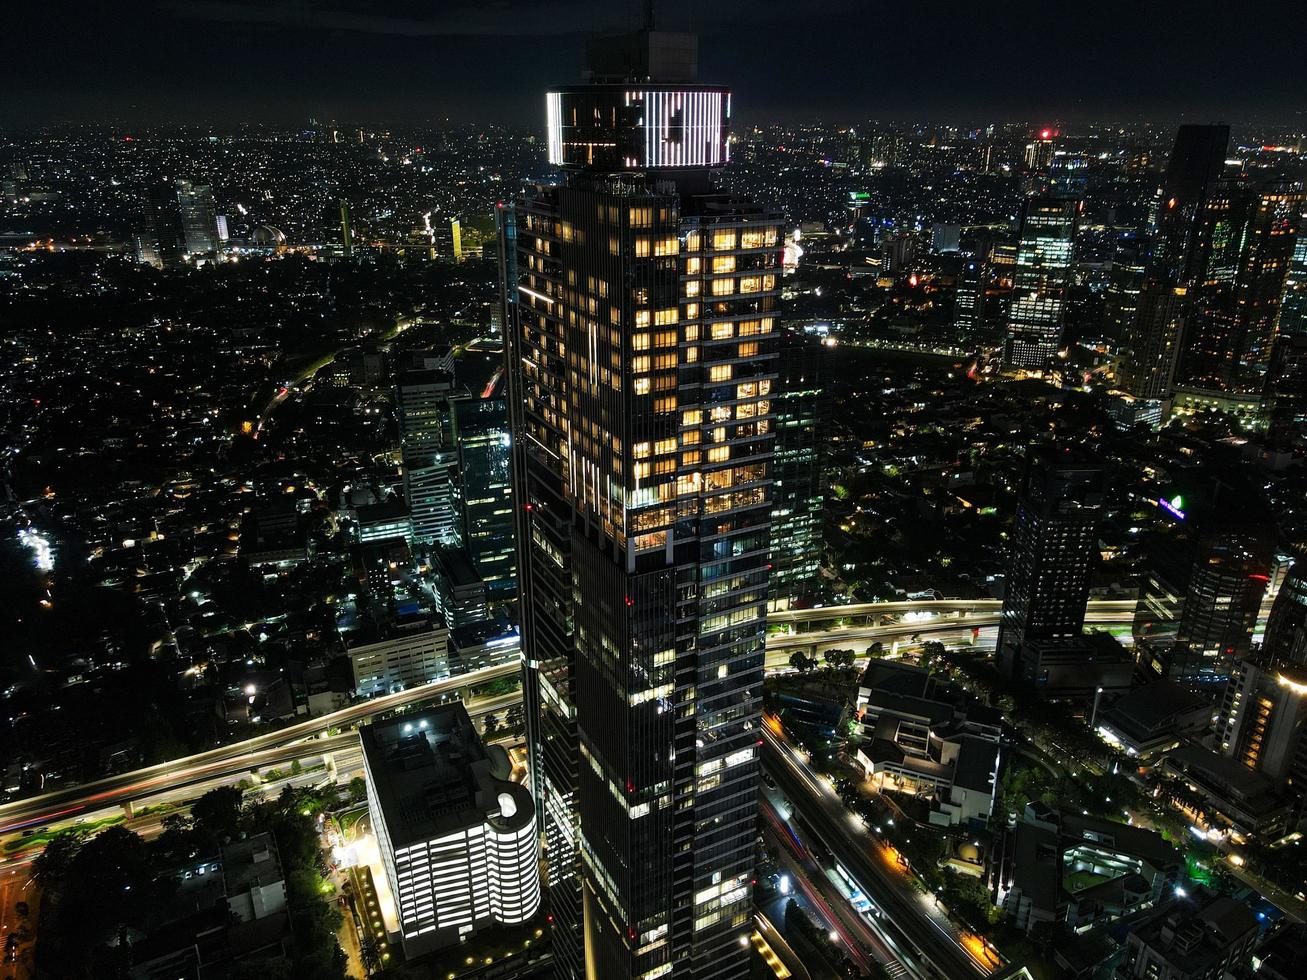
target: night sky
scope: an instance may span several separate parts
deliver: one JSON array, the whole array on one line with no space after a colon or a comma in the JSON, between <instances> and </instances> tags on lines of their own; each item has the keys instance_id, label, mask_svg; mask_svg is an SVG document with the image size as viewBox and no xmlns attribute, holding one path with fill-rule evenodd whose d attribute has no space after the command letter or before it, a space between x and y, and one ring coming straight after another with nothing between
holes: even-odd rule
<instances>
[{"instance_id":1,"label":"night sky","mask_svg":"<svg viewBox=\"0 0 1307 980\"><path fill-rule=\"evenodd\" d=\"M738 116L751 123L818 118L827 122L913 118L974 123L997 119L1219 120L1307 125L1307 52L1301 7L1279 0L1216 3L1205 0L993 0L984 3L947 0L661 0L658 26L699 31L704 80L733 85ZM640 4L634 0L12 0L0 18L0 124L107 120L137 126L161 121L302 123L309 117L421 124L446 119L539 125L546 85L577 80L584 34L637 26Z\"/></svg>"}]
</instances>

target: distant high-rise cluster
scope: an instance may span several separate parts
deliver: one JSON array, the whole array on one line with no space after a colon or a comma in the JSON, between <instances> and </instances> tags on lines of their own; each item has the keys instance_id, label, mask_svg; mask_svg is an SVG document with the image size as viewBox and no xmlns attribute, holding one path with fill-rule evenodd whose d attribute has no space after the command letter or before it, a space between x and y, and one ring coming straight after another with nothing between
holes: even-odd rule
<instances>
[{"instance_id":1,"label":"distant high-rise cluster","mask_svg":"<svg viewBox=\"0 0 1307 980\"><path fill-rule=\"evenodd\" d=\"M175 268L187 260L195 261L212 257L220 246L220 226L212 187L181 179L153 185L149 188L145 227L134 236L137 261L165 268Z\"/></svg>"},{"instance_id":2,"label":"distant high-rise cluster","mask_svg":"<svg viewBox=\"0 0 1307 980\"><path fill-rule=\"evenodd\" d=\"M1253 420L1278 374L1273 353L1280 333L1281 301L1296 252L1303 210L1307 202L1301 181L1277 177L1227 176L1226 166L1229 126L1181 125L1154 206L1149 253L1135 315L1122 324L1121 386L1131 395L1143 399L1171 399L1177 412L1223 411Z\"/></svg>"},{"instance_id":3,"label":"distant high-rise cluster","mask_svg":"<svg viewBox=\"0 0 1307 980\"><path fill-rule=\"evenodd\" d=\"M463 551L491 601L512 598L516 587L516 563L513 536L507 407L503 397L476 398L456 392L449 363L431 357L432 363L400 373L396 386L406 497L414 542L424 546L445 546Z\"/></svg>"}]
</instances>

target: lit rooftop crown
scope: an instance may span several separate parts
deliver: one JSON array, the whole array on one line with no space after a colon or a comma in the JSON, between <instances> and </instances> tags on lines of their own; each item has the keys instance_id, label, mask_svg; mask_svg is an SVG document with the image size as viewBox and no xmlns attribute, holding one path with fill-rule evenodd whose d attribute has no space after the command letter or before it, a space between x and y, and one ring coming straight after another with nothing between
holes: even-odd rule
<instances>
[{"instance_id":1,"label":"lit rooftop crown","mask_svg":"<svg viewBox=\"0 0 1307 980\"><path fill-rule=\"evenodd\" d=\"M606 172L717 167L729 161L728 130L731 94L724 87L697 85L698 39L694 34L654 31L651 10L646 8L646 28L634 33L597 37L587 42L587 85L557 89L547 94L548 161L557 166Z\"/></svg>"}]
</instances>

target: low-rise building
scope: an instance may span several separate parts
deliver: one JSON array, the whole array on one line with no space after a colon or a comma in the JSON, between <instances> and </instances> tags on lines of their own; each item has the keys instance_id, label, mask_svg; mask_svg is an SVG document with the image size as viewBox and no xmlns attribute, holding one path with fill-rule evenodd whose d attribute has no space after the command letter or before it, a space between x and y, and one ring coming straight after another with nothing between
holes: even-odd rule
<instances>
[{"instance_id":1,"label":"low-rise building","mask_svg":"<svg viewBox=\"0 0 1307 980\"><path fill-rule=\"evenodd\" d=\"M270 834L264 833L224 846L221 851L222 875L229 910L244 923L267 917L286 908L286 890L284 877L273 838Z\"/></svg>"},{"instance_id":2,"label":"low-rise building","mask_svg":"<svg viewBox=\"0 0 1307 980\"><path fill-rule=\"evenodd\" d=\"M1053 700L1092 701L1100 689L1104 697L1111 698L1124 694L1130 690L1135 669L1134 657L1108 632L1094 631L1068 638L1027 638L1015 653L1009 668L1014 678L1031 686L1040 696Z\"/></svg>"},{"instance_id":3,"label":"low-rise building","mask_svg":"<svg viewBox=\"0 0 1307 980\"><path fill-rule=\"evenodd\" d=\"M461 701L361 728L369 807L387 879L397 907L403 947L409 958L456 943L486 927L522 924L536 915L541 899L534 804L527 788L509 779L511 764L502 747L483 745Z\"/></svg>"},{"instance_id":4,"label":"low-rise building","mask_svg":"<svg viewBox=\"0 0 1307 980\"><path fill-rule=\"evenodd\" d=\"M947 698L928 671L911 665L873 660L860 680L856 708L862 741L855 758L878 789L933 797L930 821L941 826L986 821L991 812L1001 759L1001 720L998 712L978 703L961 704Z\"/></svg>"},{"instance_id":5,"label":"low-rise building","mask_svg":"<svg viewBox=\"0 0 1307 980\"><path fill-rule=\"evenodd\" d=\"M433 567L434 582L433 591L435 605L451 628L460 627L488 619L487 599L488 595L486 583L477 571L466 551L462 547L442 546L435 549Z\"/></svg>"},{"instance_id":6,"label":"low-rise building","mask_svg":"<svg viewBox=\"0 0 1307 980\"><path fill-rule=\"evenodd\" d=\"M1195 795L1203 802L1196 804L1191 800L1180 801L1192 809L1192 815L1198 823L1217 829L1227 830L1240 837L1260 836L1269 838L1283 829L1289 816L1289 805L1276 791L1274 782L1263 774L1250 770L1234 759L1192 743L1186 743L1167 753L1160 762L1162 773L1184 783L1191 795Z\"/></svg>"},{"instance_id":7,"label":"low-rise building","mask_svg":"<svg viewBox=\"0 0 1307 980\"><path fill-rule=\"evenodd\" d=\"M521 646L519 633L516 627L492 621L482 621L450 630L448 657L451 674L463 673L516 660L520 655Z\"/></svg>"},{"instance_id":8,"label":"low-rise building","mask_svg":"<svg viewBox=\"0 0 1307 980\"><path fill-rule=\"evenodd\" d=\"M998 842L991 880L996 904L1003 908L1015 927L1027 932L1043 923L1062 923L1076 930L1152 907L1174 889L1184 869L1183 855L1156 832L1090 815L1065 813L1036 802L1027 805L1022 819L1012 820Z\"/></svg>"},{"instance_id":9,"label":"low-rise building","mask_svg":"<svg viewBox=\"0 0 1307 980\"><path fill-rule=\"evenodd\" d=\"M1158 915L1131 930L1126 939L1127 952L1119 974L1132 980L1218 980L1228 975L1241 975L1250 964L1258 933L1257 919L1247 906L1226 895L1213 895L1201 890L1192 896L1179 895Z\"/></svg>"},{"instance_id":10,"label":"low-rise building","mask_svg":"<svg viewBox=\"0 0 1307 980\"><path fill-rule=\"evenodd\" d=\"M439 680L449 675L448 658L448 630L440 619L422 612L385 621L371 629L363 630L351 637L347 649L351 662L356 694L368 696L391 693Z\"/></svg>"},{"instance_id":11,"label":"low-rise building","mask_svg":"<svg viewBox=\"0 0 1307 980\"><path fill-rule=\"evenodd\" d=\"M411 543L413 538L412 526L407 505L401 501L363 505L355 508L354 515L359 541L365 544L399 536Z\"/></svg>"},{"instance_id":12,"label":"low-rise building","mask_svg":"<svg viewBox=\"0 0 1307 980\"><path fill-rule=\"evenodd\" d=\"M1137 688L1113 703L1098 715L1097 732L1107 741L1123 749L1129 755L1146 759L1179 746L1189 737L1205 731L1211 722L1212 708L1210 700L1171 680L1161 680Z\"/></svg>"}]
</instances>

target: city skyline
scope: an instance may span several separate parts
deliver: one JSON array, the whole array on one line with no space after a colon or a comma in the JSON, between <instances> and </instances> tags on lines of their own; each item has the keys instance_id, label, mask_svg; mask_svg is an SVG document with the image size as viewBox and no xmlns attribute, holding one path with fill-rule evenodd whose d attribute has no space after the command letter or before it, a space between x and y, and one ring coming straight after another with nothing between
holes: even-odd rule
<instances>
[{"instance_id":1,"label":"city skyline","mask_svg":"<svg viewBox=\"0 0 1307 980\"><path fill-rule=\"evenodd\" d=\"M38 45L0 44L0 69L20 76L0 132L0 943L6 980L1174 980L1297 980L1307 972L1307 149L1289 8L1107 3L1087 9L1011 4L636 0L127 0L118 8L19 12L18 28L46 24Z\"/></svg>"}]
</instances>

